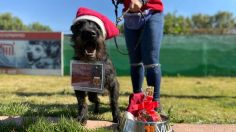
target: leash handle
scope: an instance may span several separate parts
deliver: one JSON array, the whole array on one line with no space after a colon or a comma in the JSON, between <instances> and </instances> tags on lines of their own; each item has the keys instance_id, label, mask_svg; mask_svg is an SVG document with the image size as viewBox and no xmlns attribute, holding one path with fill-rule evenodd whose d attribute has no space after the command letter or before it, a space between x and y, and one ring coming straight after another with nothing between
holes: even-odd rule
<instances>
[{"instance_id":1,"label":"leash handle","mask_svg":"<svg viewBox=\"0 0 236 132\"><path fill-rule=\"evenodd\" d=\"M117 27L118 25L118 23L122 21L124 17L124 15L128 13L130 10L130 8L129 8L124 12L122 14L119 18L118 15L118 9L119 1L113 0L112 1L113 6L114 4L115 10L116 24ZM117 42L117 38L115 36L114 39L115 45L119 53L123 55L127 55L131 53L132 52L127 51L129 52L125 52L127 53L121 51L119 47ZM134 52L136 50L140 42L139 41L141 40L138 40L138 41L135 47L134 48ZM141 10L138 11L140 12L142 17L144 18L144 16ZM143 22L146 23L146 22L147 21Z\"/></svg>"},{"instance_id":2,"label":"leash handle","mask_svg":"<svg viewBox=\"0 0 236 132\"><path fill-rule=\"evenodd\" d=\"M121 16L116 19L116 25L118 25L118 23L122 21L124 17L130 10L130 8L129 8L124 12L123 12Z\"/></svg>"}]
</instances>

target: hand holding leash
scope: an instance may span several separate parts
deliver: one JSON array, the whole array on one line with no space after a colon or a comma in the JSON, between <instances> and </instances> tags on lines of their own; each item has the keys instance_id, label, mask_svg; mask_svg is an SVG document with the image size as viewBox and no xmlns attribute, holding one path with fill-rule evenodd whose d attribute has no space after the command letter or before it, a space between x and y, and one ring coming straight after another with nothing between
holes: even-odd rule
<instances>
[{"instance_id":1,"label":"hand holding leash","mask_svg":"<svg viewBox=\"0 0 236 132\"><path fill-rule=\"evenodd\" d=\"M131 0L131 2L129 8L131 12L139 12L143 5L143 3L139 0Z\"/></svg>"},{"instance_id":2,"label":"hand holding leash","mask_svg":"<svg viewBox=\"0 0 236 132\"><path fill-rule=\"evenodd\" d=\"M122 21L126 13L127 13L131 10L130 9L129 7L125 12L123 12L121 16L117 18L116 22L117 24Z\"/></svg>"}]
</instances>

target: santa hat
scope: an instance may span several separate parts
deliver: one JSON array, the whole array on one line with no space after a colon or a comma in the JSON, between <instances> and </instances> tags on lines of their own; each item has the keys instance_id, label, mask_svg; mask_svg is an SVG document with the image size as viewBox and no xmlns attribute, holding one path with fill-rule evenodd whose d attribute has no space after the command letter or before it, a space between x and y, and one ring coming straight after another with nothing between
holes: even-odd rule
<instances>
[{"instance_id":1,"label":"santa hat","mask_svg":"<svg viewBox=\"0 0 236 132\"><path fill-rule=\"evenodd\" d=\"M84 20L84 19L88 20L93 21L98 24L102 31L103 35L105 39L109 39L118 35L119 35L119 31L115 25L105 16L100 13L93 10L86 8L82 7L80 8L79 8L77 12L76 17L73 22L73 24L74 24L80 20Z\"/></svg>"}]
</instances>

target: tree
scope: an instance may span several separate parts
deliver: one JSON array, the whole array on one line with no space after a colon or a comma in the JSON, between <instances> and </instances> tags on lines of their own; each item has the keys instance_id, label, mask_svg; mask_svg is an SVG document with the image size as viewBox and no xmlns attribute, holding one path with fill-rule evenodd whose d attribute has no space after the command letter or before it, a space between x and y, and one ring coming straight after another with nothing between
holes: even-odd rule
<instances>
[{"instance_id":1,"label":"tree","mask_svg":"<svg viewBox=\"0 0 236 132\"><path fill-rule=\"evenodd\" d=\"M169 13L166 15L165 16L164 32L166 34L188 34L190 30L191 26L191 22L189 18L186 18L182 16L176 16L176 15L174 12L173 14Z\"/></svg>"},{"instance_id":2,"label":"tree","mask_svg":"<svg viewBox=\"0 0 236 132\"><path fill-rule=\"evenodd\" d=\"M236 23L234 17L233 19L233 14L228 12L218 12L217 14L213 16L213 18L214 28L215 28L219 29L221 33L225 33L229 30L234 28Z\"/></svg>"},{"instance_id":3,"label":"tree","mask_svg":"<svg viewBox=\"0 0 236 132\"><path fill-rule=\"evenodd\" d=\"M28 26L28 30L31 31L52 31L49 26L45 26L40 24L39 22L34 22L36 23L33 23Z\"/></svg>"},{"instance_id":4,"label":"tree","mask_svg":"<svg viewBox=\"0 0 236 132\"><path fill-rule=\"evenodd\" d=\"M165 15L164 33L167 34L190 34L188 33L197 34L219 34L234 33L231 31L235 31L236 29L236 21L232 13L226 12L218 12L218 13L214 15L196 14L192 15L190 18L181 16L177 16L176 13L169 13Z\"/></svg>"},{"instance_id":5,"label":"tree","mask_svg":"<svg viewBox=\"0 0 236 132\"><path fill-rule=\"evenodd\" d=\"M17 31L26 29L25 25L23 23L19 18L15 17L14 17L9 13L3 13L5 14L1 14L0 17L0 30L8 30Z\"/></svg>"},{"instance_id":6,"label":"tree","mask_svg":"<svg viewBox=\"0 0 236 132\"><path fill-rule=\"evenodd\" d=\"M45 26L37 22L33 23L28 26L24 25L24 23L17 17L11 15L11 13L2 13L4 14L0 14L0 30L11 31L52 31L50 27L49 26Z\"/></svg>"},{"instance_id":7,"label":"tree","mask_svg":"<svg viewBox=\"0 0 236 132\"><path fill-rule=\"evenodd\" d=\"M192 19L192 24L194 25L192 25L194 29L199 29L206 28L204 29L211 28L212 28L212 20L213 20L211 16L202 14L195 14L197 15L193 15L191 19Z\"/></svg>"}]
</instances>

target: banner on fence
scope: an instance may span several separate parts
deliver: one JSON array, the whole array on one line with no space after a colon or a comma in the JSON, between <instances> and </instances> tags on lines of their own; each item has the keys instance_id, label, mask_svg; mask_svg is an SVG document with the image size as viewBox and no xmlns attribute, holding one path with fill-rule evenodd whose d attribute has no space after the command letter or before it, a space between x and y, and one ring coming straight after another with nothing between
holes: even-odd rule
<instances>
[{"instance_id":1,"label":"banner on fence","mask_svg":"<svg viewBox=\"0 0 236 132\"><path fill-rule=\"evenodd\" d=\"M0 73L9 74L23 74L46 75L63 75L63 51L62 53L63 47L63 37L62 33L58 32L0 32Z\"/></svg>"}]
</instances>

